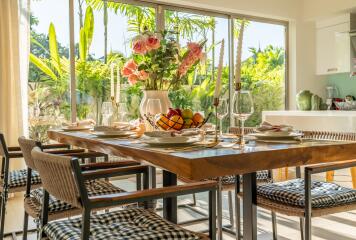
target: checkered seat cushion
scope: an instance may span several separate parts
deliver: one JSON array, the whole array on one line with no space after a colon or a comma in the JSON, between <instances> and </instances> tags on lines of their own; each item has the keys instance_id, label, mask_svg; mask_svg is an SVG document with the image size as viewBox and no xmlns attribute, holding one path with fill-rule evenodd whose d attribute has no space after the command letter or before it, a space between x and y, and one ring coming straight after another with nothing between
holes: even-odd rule
<instances>
[{"instance_id":1,"label":"checkered seat cushion","mask_svg":"<svg viewBox=\"0 0 356 240\"><path fill-rule=\"evenodd\" d=\"M21 170L10 171L9 173L9 188L25 187L27 183L27 169L23 169ZM31 181L31 185L36 185L41 184L41 180L39 175L36 171L32 171ZM3 178L2 180L1 179L3 185Z\"/></svg>"},{"instance_id":2,"label":"checkered seat cushion","mask_svg":"<svg viewBox=\"0 0 356 240\"><path fill-rule=\"evenodd\" d=\"M266 182L270 182L272 180L269 176L269 174L268 170L264 170L262 171L258 171L256 174L257 181L262 182L260 181ZM231 175L229 176L225 176L221 178L221 180L223 185L228 185L235 184L236 182L235 180L235 176ZM240 176L240 180L242 183L242 176ZM217 180L216 178L215 180Z\"/></svg>"},{"instance_id":3,"label":"checkered seat cushion","mask_svg":"<svg viewBox=\"0 0 356 240\"><path fill-rule=\"evenodd\" d=\"M154 213L143 209L133 208L101 214L91 216L90 223L90 240L124 239L137 240L155 240L159 239L174 240L190 240L201 239L200 235L193 233L178 226L174 225L163 219ZM79 240L81 235L81 218L76 218L74 219L49 222L43 229L49 239L54 240Z\"/></svg>"},{"instance_id":4,"label":"checkered seat cushion","mask_svg":"<svg viewBox=\"0 0 356 240\"><path fill-rule=\"evenodd\" d=\"M94 181L87 181L86 186L89 196L94 196L110 194L124 192L124 190L115 186L109 182L101 180L96 180ZM71 205L64 202L55 198L55 197L50 195L49 200L49 209L48 207L49 214L54 214L60 212L75 209ZM31 191L30 196L30 200L26 202L31 203L33 209L34 207L38 214L37 218L39 216L43 199L43 189L39 188Z\"/></svg>"},{"instance_id":5,"label":"checkered seat cushion","mask_svg":"<svg viewBox=\"0 0 356 240\"><path fill-rule=\"evenodd\" d=\"M305 207L305 196L304 179L294 179L287 181L274 183L263 185L257 187L257 192L258 196L262 197L285 204L298 207ZM340 186L334 183L316 181L312 181L311 187L312 203L312 208L321 208L332 207L347 204L356 203L356 190L351 189Z\"/></svg>"}]
</instances>

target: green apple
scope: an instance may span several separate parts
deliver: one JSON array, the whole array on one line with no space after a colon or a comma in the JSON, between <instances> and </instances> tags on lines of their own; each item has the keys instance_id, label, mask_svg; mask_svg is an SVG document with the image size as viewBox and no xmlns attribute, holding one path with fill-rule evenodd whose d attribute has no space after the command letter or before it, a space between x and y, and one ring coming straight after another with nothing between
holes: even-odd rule
<instances>
[{"instance_id":1,"label":"green apple","mask_svg":"<svg viewBox=\"0 0 356 240\"><path fill-rule=\"evenodd\" d=\"M193 111L190 109L184 109L182 112L182 117L185 119L192 119L193 117Z\"/></svg>"}]
</instances>

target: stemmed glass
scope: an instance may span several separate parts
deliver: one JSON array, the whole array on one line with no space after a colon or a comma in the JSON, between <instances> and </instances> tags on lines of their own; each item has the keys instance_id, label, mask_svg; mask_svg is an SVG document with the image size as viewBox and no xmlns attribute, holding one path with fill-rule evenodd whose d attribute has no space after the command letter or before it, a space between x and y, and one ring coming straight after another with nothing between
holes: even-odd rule
<instances>
[{"instance_id":1,"label":"stemmed glass","mask_svg":"<svg viewBox=\"0 0 356 240\"><path fill-rule=\"evenodd\" d=\"M101 114L102 112L102 125L107 126L109 125L109 121L111 116L113 113L112 102L103 102L102 105Z\"/></svg>"},{"instance_id":2,"label":"stemmed glass","mask_svg":"<svg viewBox=\"0 0 356 240\"><path fill-rule=\"evenodd\" d=\"M154 131L156 129L153 124L154 124L154 116L157 114L162 113L162 108L160 99L148 99L146 107L146 113L147 119L148 117L150 122L151 120L151 124L149 121L147 125L146 123L146 128L147 128Z\"/></svg>"},{"instance_id":3,"label":"stemmed glass","mask_svg":"<svg viewBox=\"0 0 356 240\"><path fill-rule=\"evenodd\" d=\"M219 104L217 108L217 117L219 120L219 128L220 136L221 138L223 133L222 129L223 125L222 126L223 119L227 116L228 112L228 104L227 99L223 98L224 99L220 99Z\"/></svg>"},{"instance_id":4,"label":"stemmed glass","mask_svg":"<svg viewBox=\"0 0 356 240\"><path fill-rule=\"evenodd\" d=\"M235 91L234 97L233 100L233 113L236 118L241 122L241 141L240 145L243 146L245 145L244 132L244 128L245 122L250 116L254 112L254 108L252 96L250 91L245 90L241 90L239 91Z\"/></svg>"}]
</instances>

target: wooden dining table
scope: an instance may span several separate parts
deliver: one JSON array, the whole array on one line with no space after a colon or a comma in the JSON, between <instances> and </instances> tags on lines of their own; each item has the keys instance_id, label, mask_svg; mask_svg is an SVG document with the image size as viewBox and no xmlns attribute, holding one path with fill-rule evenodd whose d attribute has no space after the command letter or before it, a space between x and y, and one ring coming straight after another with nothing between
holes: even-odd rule
<instances>
[{"instance_id":1,"label":"wooden dining table","mask_svg":"<svg viewBox=\"0 0 356 240\"><path fill-rule=\"evenodd\" d=\"M49 138L56 141L96 151L118 156L131 157L135 160L163 169L163 186L171 186L177 184L177 176L192 180L200 180L225 176L230 175L243 175L243 236L244 240L253 240L257 239L257 196L256 171L274 169L286 167L293 167L314 164L356 159L356 142L317 140L309 139L304 141L293 143L263 143L252 141L243 148L196 148L188 150L175 150L150 146L141 142L137 139L103 138L99 138L89 132L65 132L61 130L52 130L48 132ZM177 198L165 198L163 201L163 214L166 219L175 223L177 222Z\"/></svg>"}]
</instances>

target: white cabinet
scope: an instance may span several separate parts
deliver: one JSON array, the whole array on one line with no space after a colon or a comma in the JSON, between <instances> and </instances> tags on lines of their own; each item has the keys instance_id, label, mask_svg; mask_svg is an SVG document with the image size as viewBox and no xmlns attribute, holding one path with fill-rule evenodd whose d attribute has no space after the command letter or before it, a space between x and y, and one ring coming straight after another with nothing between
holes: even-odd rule
<instances>
[{"instance_id":1,"label":"white cabinet","mask_svg":"<svg viewBox=\"0 0 356 240\"><path fill-rule=\"evenodd\" d=\"M316 56L317 64L316 71L317 75L321 75L350 72L350 37L349 33L350 29L350 17L348 22L339 22L346 19L337 19L337 22L328 20L327 22L323 22L317 23L316 36Z\"/></svg>"}]
</instances>

